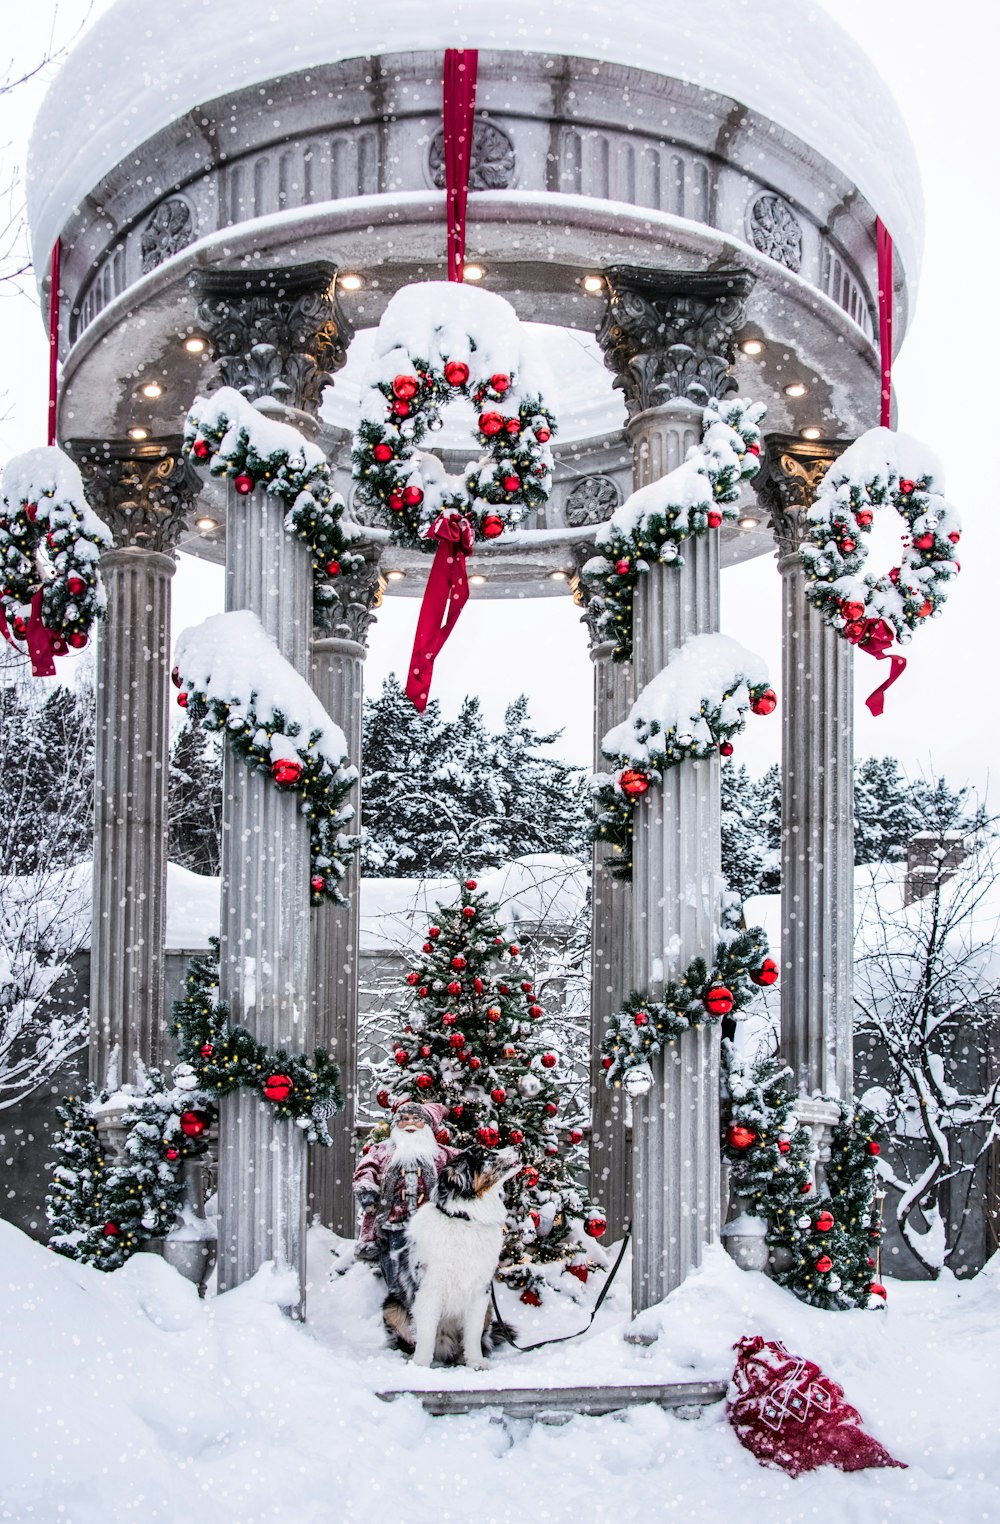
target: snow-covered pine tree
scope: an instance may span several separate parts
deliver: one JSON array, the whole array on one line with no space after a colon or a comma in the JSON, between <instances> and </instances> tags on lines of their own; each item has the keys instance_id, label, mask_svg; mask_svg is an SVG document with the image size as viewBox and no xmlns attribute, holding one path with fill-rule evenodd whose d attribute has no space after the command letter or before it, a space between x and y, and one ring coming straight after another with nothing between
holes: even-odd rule
<instances>
[{"instance_id":1,"label":"snow-covered pine tree","mask_svg":"<svg viewBox=\"0 0 1000 1524\"><path fill-rule=\"evenodd\" d=\"M222 752L220 736L206 732L200 724L187 720L177 733L171 748L168 806L169 854L171 860L196 873L215 877L221 870L222 789Z\"/></svg>"},{"instance_id":2,"label":"snow-covered pine tree","mask_svg":"<svg viewBox=\"0 0 1000 1524\"><path fill-rule=\"evenodd\" d=\"M544 733L536 730L529 720L527 695L520 695L505 710L503 727L496 738L495 759L501 814L497 832L508 860L533 853L557 852L590 858L589 797L583 770L541 750L555 744L562 731Z\"/></svg>"},{"instance_id":3,"label":"snow-covered pine tree","mask_svg":"<svg viewBox=\"0 0 1000 1524\"><path fill-rule=\"evenodd\" d=\"M745 764L736 767L730 762L721 768L721 858L723 872L730 890L744 900L761 893L767 861L768 849L760 820L761 784L751 779Z\"/></svg>"},{"instance_id":4,"label":"snow-covered pine tree","mask_svg":"<svg viewBox=\"0 0 1000 1524\"><path fill-rule=\"evenodd\" d=\"M51 1179L46 1196L46 1217L51 1229L49 1241L51 1247L70 1258L81 1258L80 1244L97 1218L100 1198L106 1172L104 1153L98 1134L94 1114L95 1103L107 1097L98 1094L93 1085L88 1083L81 1095L67 1097L56 1109L62 1126L53 1138L54 1161L51 1167Z\"/></svg>"},{"instance_id":5,"label":"snow-covered pine tree","mask_svg":"<svg viewBox=\"0 0 1000 1524\"><path fill-rule=\"evenodd\" d=\"M79 689L57 686L41 696L23 663L8 655L0 673L0 732L7 743L0 751L0 873L9 874L44 873L85 860L93 851L93 789L94 709L92 689L87 684Z\"/></svg>"},{"instance_id":6,"label":"snow-covered pine tree","mask_svg":"<svg viewBox=\"0 0 1000 1524\"><path fill-rule=\"evenodd\" d=\"M387 1107L404 1095L448 1106L447 1129L438 1138L459 1147L518 1147L525 1165L507 1187L508 1216L499 1277L537 1305L545 1283L538 1267L560 1263L581 1281L596 1267L587 1245L605 1232L606 1222L579 1184L581 1129L560 1135L561 1088L565 1062L521 962L519 946L508 939L497 917L497 907L469 878L454 905L438 907L438 914L406 979L409 995L382 1074L378 1102Z\"/></svg>"},{"instance_id":7,"label":"snow-covered pine tree","mask_svg":"<svg viewBox=\"0 0 1000 1524\"><path fill-rule=\"evenodd\" d=\"M905 861L907 842L923 828L915 795L896 757L873 757L857 760L854 772L854 831L856 864Z\"/></svg>"},{"instance_id":8,"label":"snow-covered pine tree","mask_svg":"<svg viewBox=\"0 0 1000 1524\"><path fill-rule=\"evenodd\" d=\"M422 714L415 709L395 676L388 676L379 694L365 699L363 720L362 823L366 833L361 856L363 874L375 877L421 877L444 873L454 858L453 842L444 850L440 840L443 825L437 773L444 759L443 725L437 700L431 700Z\"/></svg>"}]
</instances>

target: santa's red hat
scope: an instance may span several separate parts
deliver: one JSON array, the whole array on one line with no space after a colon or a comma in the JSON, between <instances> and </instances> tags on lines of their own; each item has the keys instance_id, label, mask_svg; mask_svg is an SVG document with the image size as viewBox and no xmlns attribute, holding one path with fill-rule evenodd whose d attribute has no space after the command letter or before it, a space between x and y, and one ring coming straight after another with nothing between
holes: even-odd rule
<instances>
[{"instance_id":1,"label":"santa's red hat","mask_svg":"<svg viewBox=\"0 0 1000 1524\"><path fill-rule=\"evenodd\" d=\"M436 1131L442 1127L449 1108L441 1103L420 1101L409 1097L402 1097L394 1101L392 1107L392 1114L395 1121L404 1110L414 1110L422 1113L426 1124Z\"/></svg>"}]
</instances>

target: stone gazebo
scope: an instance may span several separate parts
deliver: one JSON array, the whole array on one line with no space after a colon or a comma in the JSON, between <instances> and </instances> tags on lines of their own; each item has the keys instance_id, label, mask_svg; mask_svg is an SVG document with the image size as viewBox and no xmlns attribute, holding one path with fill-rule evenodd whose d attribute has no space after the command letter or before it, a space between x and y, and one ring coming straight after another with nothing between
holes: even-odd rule
<instances>
[{"instance_id":1,"label":"stone gazebo","mask_svg":"<svg viewBox=\"0 0 1000 1524\"><path fill-rule=\"evenodd\" d=\"M883 84L835 23L805 0L748 11L735 0L720 0L703 35L699 10L671 0L625 0L607 25L606 4L551 5L540 28L537 7L515 0L495 28L466 0L407 7L371 0L345 25L328 3L302 0L293 27L271 6L118 0L83 36L44 103L31 145L30 216L38 271L61 238L63 371L58 438L79 459L92 501L116 535L103 564L110 605L98 638L97 805L91 1000L95 1078L117 1044L126 1080L137 1063L168 1059L163 992L170 596L177 550L226 562L226 608L253 608L288 660L310 679L358 757L366 632L381 595L420 595L427 564L366 528L364 573L341 585L334 623L311 638L309 553L282 532L279 508L255 503L266 532L248 533L246 502L194 477L179 455L181 423L194 395L226 383L323 445L351 504L349 437L370 330L401 285L445 276L441 103L443 49L480 48L467 258L527 322L543 324L559 378L556 486L542 520L477 551L478 597L563 596L568 645L588 619L579 577L598 527L627 494L673 468L699 436L702 404L733 389L767 405L764 467L735 527L690 542L682 570L657 565L638 586L633 665L613 665L608 645L594 644L595 745L686 636L719 629L720 571L777 547L779 583L767 558L759 576L783 604L782 1031L801 1094L851 1092L852 653L804 602L797 554L803 511L828 463L878 416L876 215L896 238L896 338L903 336L920 247L911 148ZM227 776L222 922L224 994L265 1041L331 1046L351 1087L356 1049L358 909L309 911L300 864L308 846L293 804L237 765ZM720 1230L717 1030L704 1027L668 1049L650 1095L635 1103L630 1144L619 1099L595 1078L591 1182L617 1232L634 1218L636 1311L677 1286ZM595 1052L606 1020L632 986L646 990L715 944L719 910L718 763L678 768L639 805L635 884L623 887L595 862L592 1019ZM244 1094L222 1113L222 1286L235 1285L267 1257L301 1264L306 1194L302 1145ZM313 1199L324 1222L352 1232L353 1097L328 1154L314 1161ZM263 970L249 1007L229 947L250 937ZM288 988L312 993L309 1020L287 1000Z\"/></svg>"}]
</instances>

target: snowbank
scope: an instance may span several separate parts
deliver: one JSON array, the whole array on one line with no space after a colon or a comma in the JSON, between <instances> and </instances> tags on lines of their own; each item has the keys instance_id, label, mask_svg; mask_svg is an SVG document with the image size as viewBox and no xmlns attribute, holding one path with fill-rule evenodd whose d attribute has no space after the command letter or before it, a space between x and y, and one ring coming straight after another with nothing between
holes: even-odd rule
<instances>
[{"instance_id":1,"label":"snowbank","mask_svg":"<svg viewBox=\"0 0 1000 1524\"><path fill-rule=\"evenodd\" d=\"M1000 1336L1000 1271L989 1269L971 1283L891 1284L889 1313L823 1313L798 1303L760 1275L741 1272L717 1249L677 1294L643 1318L661 1334L650 1349L624 1344L627 1262L589 1337L523 1356L506 1349L488 1373L415 1371L381 1345L378 1284L365 1267L350 1263L350 1245L319 1229L310 1234L310 1322L304 1330L282 1317L276 1304L282 1290L268 1271L226 1297L199 1302L192 1287L154 1255L139 1254L110 1276L61 1259L0 1222L0 1356L9 1403L0 1433L0 1461L6 1517L102 1524L111 1516L151 1524L323 1524L407 1519L412 1524L510 1524L530 1517L551 1524L672 1519L710 1524L799 1524L856 1519L902 1524L1000 1517L997 1426L1000 1372L988 1353ZM734 1341L748 1332L779 1338L842 1382L870 1429L911 1468L846 1476L828 1469L796 1481L760 1468L739 1445L717 1405L692 1422L643 1406L623 1417L577 1418L562 1428L499 1423L491 1414L433 1420L408 1398L385 1406L374 1393L400 1387L517 1386L726 1378L732 1370ZM576 1304L516 1311L522 1342L582 1326L597 1287L591 1281Z\"/></svg>"}]
</instances>

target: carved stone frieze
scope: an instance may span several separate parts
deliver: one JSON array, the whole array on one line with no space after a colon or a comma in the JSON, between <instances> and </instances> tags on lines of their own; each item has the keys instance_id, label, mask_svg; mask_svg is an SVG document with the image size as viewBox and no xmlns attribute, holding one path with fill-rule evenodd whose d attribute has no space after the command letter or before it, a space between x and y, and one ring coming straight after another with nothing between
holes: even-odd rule
<instances>
[{"instance_id":1,"label":"carved stone frieze","mask_svg":"<svg viewBox=\"0 0 1000 1524\"><path fill-rule=\"evenodd\" d=\"M516 164L514 146L504 129L479 116L474 122L468 187L473 191L506 189L513 184ZM444 131L440 128L431 140L429 152L429 170L432 183L438 189L445 189Z\"/></svg>"},{"instance_id":2,"label":"carved stone frieze","mask_svg":"<svg viewBox=\"0 0 1000 1524\"><path fill-rule=\"evenodd\" d=\"M830 466L847 447L849 440L803 440L801 436L773 433L764 436L761 468L753 484L759 500L766 512L777 543L780 558L794 556L803 542L806 532L806 511L814 501L818 487Z\"/></svg>"},{"instance_id":3,"label":"carved stone frieze","mask_svg":"<svg viewBox=\"0 0 1000 1524\"><path fill-rule=\"evenodd\" d=\"M565 506L565 517L568 524L575 528L606 522L621 502L621 494L617 485L611 477L597 474L582 478L567 495Z\"/></svg>"},{"instance_id":4,"label":"carved stone frieze","mask_svg":"<svg viewBox=\"0 0 1000 1524\"><path fill-rule=\"evenodd\" d=\"M755 197L748 207L746 217L748 235L754 247L760 252L796 273L800 270L802 255L802 229L791 208L783 198L773 193L764 193Z\"/></svg>"},{"instance_id":5,"label":"carved stone frieze","mask_svg":"<svg viewBox=\"0 0 1000 1524\"><path fill-rule=\"evenodd\" d=\"M296 267L248 272L205 272L199 278L198 321L209 342L218 371L217 386L231 385L253 401L270 396L288 406L315 415L320 407L323 389L345 363L353 331L336 298L335 267L322 261Z\"/></svg>"},{"instance_id":6,"label":"carved stone frieze","mask_svg":"<svg viewBox=\"0 0 1000 1524\"><path fill-rule=\"evenodd\" d=\"M140 244L142 274L147 274L190 243L194 236L194 220L191 207L185 199L179 196L170 196L161 201L154 210L142 229Z\"/></svg>"},{"instance_id":7,"label":"carved stone frieze","mask_svg":"<svg viewBox=\"0 0 1000 1524\"><path fill-rule=\"evenodd\" d=\"M713 272L657 271L617 266L605 271L609 301L597 339L604 351L605 363L615 374L615 387L623 391L630 417L678 398L701 406L736 389L730 370L734 355L734 335L743 326L747 298L752 287L752 275L740 270Z\"/></svg>"},{"instance_id":8,"label":"carved stone frieze","mask_svg":"<svg viewBox=\"0 0 1000 1524\"><path fill-rule=\"evenodd\" d=\"M201 488L200 478L181 453L181 437L148 441L140 445L124 441L70 440L67 447L79 466L90 505L111 530L117 548L134 547L171 553L182 533Z\"/></svg>"},{"instance_id":9,"label":"carved stone frieze","mask_svg":"<svg viewBox=\"0 0 1000 1524\"><path fill-rule=\"evenodd\" d=\"M329 595L317 600L314 611L314 624L318 635L347 639L366 646L368 630L375 621L375 610L381 605L382 591L379 567L379 548L365 549L365 563L354 575L341 577L326 585Z\"/></svg>"}]
</instances>

